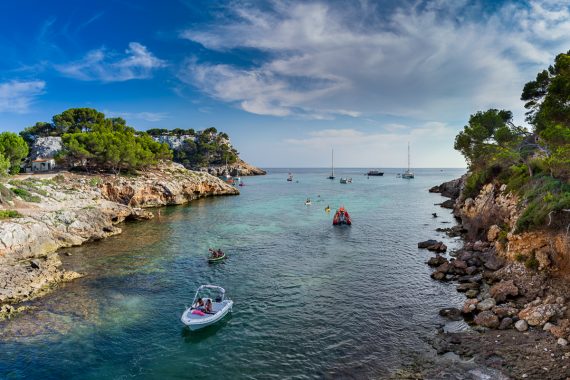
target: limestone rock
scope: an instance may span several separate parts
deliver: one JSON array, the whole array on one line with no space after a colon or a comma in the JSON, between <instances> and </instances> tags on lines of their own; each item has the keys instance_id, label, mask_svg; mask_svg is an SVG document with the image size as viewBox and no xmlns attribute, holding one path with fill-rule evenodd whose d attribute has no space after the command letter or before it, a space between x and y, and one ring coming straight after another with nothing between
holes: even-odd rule
<instances>
[{"instance_id":1,"label":"limestone rock","mask_svg":"<svg viewBox=\"0 0 570 380\"><path fill-rule=\"evenodd\" d=\"M487 309L486 311L483 311L475 316L474 321L477 325L489 328L497 328L499 325L499 320L497 316Z\"/></svg>"},{"instance_id":2,"label":"limestone rock","mask_svg":"<svg viewBox=\"0 0 570 380\"><path fill-rule=\"evenodd\" d=\"M462 311L464 314L468 314L474 312L476 309L478 301L477 299L470 299L466 300L463 306Z\"/></svg>"},{"instance_id":3,"label":"limestone rock","mask_svg":"<svg viewBox=\"0 0 570 380\"><path fill-rule=\"evenodd\" d=\"M477 304L477 309L481 311L487 311L492 309L496 304L495 300L492 298L488 298L481 301Z\"/></svg>"},{"instance_id":4,"label":"limestone rock","mask_svg":"<svg viewBox=\"0 0 570 380\"><path fill-rule=\"evenodd\" d=\"M436 256L429 259L427 263L429 266L433 267L437 267L443 264L444 263L448 262L448 260L440 255L438 253Z\"/></svg>"},{"instance_id":5,"label":"limestone rock","mask_svg":"<svg viewBox=\"0 0 570 380\"><path fill-rule=\"evenodd\" d=\"M542 326L547 322L553 317L561 314L561 309L559 305L553 304L543 304L536 306L530 306L520 311L518 315L519 318L525 320L531 326Z\"/></svg>"},{"instance_id":6,"label":"limestone rock","mask_svg":"<svg viewBox=\"0 0 570 380\"><path fill-rule=\"evenodd\" d=\"M489 242L493 242L497 240L498 237L501 230L500 227L495 224L494 223L489 229L487 233L487 239Z\"/></svg>"},{"instance_id":7,"label":"limestone rock","mask_svg":"<svg viewBox=\"0 0 570 380\"><path fill-rule=\"evenodd\" d=\"M500 305L493 307L492 310L499 318L512 317L513 317L517 315L519 310L517 308L505 305Z\"/></svg>"},{"instance_id":8,"label":"limestone rock","mask_svg":"<svg viewBox=\"0 0 570 380\"><path fill-rule=\"evenodd\" d=\"M516 296L519 294L519 290L512 280L504 281L504 280L494 285L490 289L490 294L498 303L505 301L508 296Z\"/></svg>"},{"instance_id":9,"label":"limestone rock","mask_svg":"<svg viewBox=\"0 0 570 380\"><path fill-rule=\"evenodd\" d=\"M513 319L509 317L506 317L501 320L499 325L498 328L500 330L505 330L511 328L511 327L513 324Z\"/></svg>"},{"instance_id":10,"label":"limestone rock","mask_svg":"<svg viewBox=\"0 0 570 380\"><path fill-rule=\"evenodd\" d=\"M524 320L520 320L515 323L515 327L518 331L523 332L527 330L528 329L528 325L526 321Z\"/></svg>"}]
</instances>

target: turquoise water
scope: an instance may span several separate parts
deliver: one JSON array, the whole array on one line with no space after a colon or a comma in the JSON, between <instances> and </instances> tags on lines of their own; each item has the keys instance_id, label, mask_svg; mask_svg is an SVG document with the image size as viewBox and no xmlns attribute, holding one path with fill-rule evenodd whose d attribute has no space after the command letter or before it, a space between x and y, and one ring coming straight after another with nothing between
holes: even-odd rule
<instances>
[{"instance_id":1,"label":"turquoise water","mask_svg":"<svg viewBox=\"0 0 570 380\"><path fill-rule=\"evenodd\" d=\"M443 321L437 313L440 308L460 305L462 297L452 285L431 281L426 261L431 255L416 248L419 240L439 238L452 247L459 245L434 229L453 225L450 212L433 205L446 199L426 191L429 187L462 175L462 169L418 169L414 180L397 179L394 171L387 171L384 177L365 177L363 169L340 169L337 174L354 178L352 185L326 180L327 169L294 169L294 183L286 182L287 170L273 169L264 177L245 177L240 196L203 199L186 206L164 208L153 221L124 224L122 235L68 250L71 256L61 255L66 268L86 273L86 277L62 286L49 295L30 304L35 309L12 320L0 323L0 378L71 378L90 379L159 378L267 378L382 377L418 356L431 353L427 341ZM192 333L178 321L198 286L207 282L225 287L229 298L234 300L234 313L218 325ZM344 204L353 218L353 226L332 227L332 215L323 211L328 204L334 210ZM225 263L210 265L205 261L208 247L222 247L230 257ZM310 207L303 204L308 196L314 201ZM431 218L436 211L441 217Z\"/></svg>"}]
</instances>

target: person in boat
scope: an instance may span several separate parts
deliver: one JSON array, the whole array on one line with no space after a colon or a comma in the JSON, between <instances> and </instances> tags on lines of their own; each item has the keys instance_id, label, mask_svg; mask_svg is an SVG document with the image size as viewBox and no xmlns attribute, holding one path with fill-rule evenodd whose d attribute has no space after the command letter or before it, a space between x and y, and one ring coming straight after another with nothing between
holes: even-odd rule
<instances>
[{"instance_id":1,"label":"person in boat","mask_svg":"<svg viewBox=\"0 0 570 380\"><path fill-rule=\"evenodd\" d=\"M198 300L192 306L192 308L197 309L203 309L204 307L204 303L202 299L203 298L198 298Z\"/></svg>"},{"instance_id":2,"label":"person in boat","mask_svg":"<svg viewBox=\"0 0 570 380\"><path fill-rule=\"evenodd\" d=\"M210 299L207 299L206 303L204 307L204 311L207 313L211 313L212 311L212 303Z\"/></svg>"}]
</instances>

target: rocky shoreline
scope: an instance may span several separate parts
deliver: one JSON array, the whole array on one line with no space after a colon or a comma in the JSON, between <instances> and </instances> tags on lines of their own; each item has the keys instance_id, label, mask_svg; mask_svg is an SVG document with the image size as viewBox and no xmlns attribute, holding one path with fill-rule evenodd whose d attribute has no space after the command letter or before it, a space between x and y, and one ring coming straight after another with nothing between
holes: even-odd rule
<instances>
[{"instance_id":1,"label":"rocky shoreline","mask_svg":"<svg viewBox=\"0 0 570 380\"><path fill-rule=\"evenodd\" d=\"M92 175L81 175L69 173L12 177L3 186L10 189L20 189L20 195L24 190L28 195L27 200L17 196L0 198L0 209L16 210L22 217L0 220L0 319L9 317L23 308L16 304L43 294L59 282L69 281L82 275L62 269L60 259L56 251L60 248L75 246L121 233L120 223L127 220L141 220L153 218L153 214L144 208L184 204L198 198L220 195L239 195L238 189L209 174L187 170L182 165L170 163L134 176Z\"/></svg>"},{"instance_id":2,"label":"rocky shoreline","mask_svg":"<svg viewBox=\"0 0 570 380\"><path fill-rule=\"evenodd\" d=\"M463 248L445 255L447 248L442 242L431 240L419 243L417 247L428 249L436 254L426 262L435 269L430 276L435 280L456 283L457 291L465 294L466 300L461 308L450 307L440 310L440 315L449 321L464 320L472 326L470 330L459 332L446 332L444 328L440 329L432 344L440 355L452 353L463 359L468 359L484 367L499 370L501 378L532 379L566 379L570 374L570 314L567 289L569 284L565 275L563 260L565 249L559 242L561 237L551 231L515 234L513 228L518 217L517 200L501 186L490 184L484 187L477 199L461 199L462 180L458 179L435 187L429 190L450 198L455 215L461 223L444 231L451 236L462 236L464 240ZM431 364L422 370L419 378L432 378L437 371L437 364ZM470 375L448 378L477 378ZM462 369L461 365L456 366L457 375Z\"/></svg>"}]
</instances>

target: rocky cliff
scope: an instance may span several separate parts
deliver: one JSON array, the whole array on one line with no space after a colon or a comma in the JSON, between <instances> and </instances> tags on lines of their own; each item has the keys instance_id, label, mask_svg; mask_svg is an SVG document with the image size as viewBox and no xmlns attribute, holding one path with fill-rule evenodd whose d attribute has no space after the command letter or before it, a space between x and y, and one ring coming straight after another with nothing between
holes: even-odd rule
<instances>
[{"instance_id":1,"label":"rocky cliff","mask_svg":"<svg viewBox=\"0 0 570 380\"><path fill-rule=\"evenodd\" d=\"M565 275L570 273L570 248L567 231L549 227L547 222L541 229L528 232L516 232L516 223L522 212L519 199L514 193L507 191L506 185L492 184L486 184L475 199L459 197L455 207L455 214L461 219L463 227L467 230L469 239L487 241L494 246L498 254L512 261L524 257L535 257L540 269L548 269Z\"/></svg>"},{"instance_id":2,"label":"rocky cliff","mask_svg":"<svg viewBox=\"0 0 570 380\"><path fill-rule=\"evenodd\" d=\"M220 176L225 174L229 174L233 176L246 176L265 175L266 171L251 165L240 159L238 159L236 163L229 165L226 169L226 166L212 166L205 168L198 169L216 176Z\"/></svg>"},{"instance_id":3,"label":"rocky cliff","mask_svg":"<svg viewBox=\"0 0 570 380\"><path fill-rule=\"evenodd\" d=\"M25 199L15 196L0 203L0 208L18 211L23 217L0 220L0 303L14 303L31 298L57 282L75 278L80 275L60 269L61 263L55 251L60 248L74 246L120 233L121 229L116 225L128 219L149 219L154 215L142 208L186 203L201 197L238 194L239 190L208 174L190 171L177 164L166 164L154 170L142 173L134 178L108 175L90 176L69 174L21 176L16 180L12 179L3 185L19 194L28 194Z\"/></svg>"}]
</instances>

